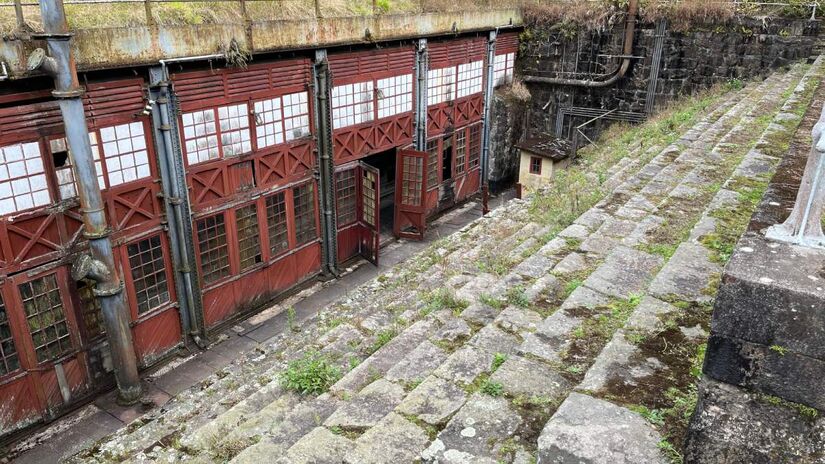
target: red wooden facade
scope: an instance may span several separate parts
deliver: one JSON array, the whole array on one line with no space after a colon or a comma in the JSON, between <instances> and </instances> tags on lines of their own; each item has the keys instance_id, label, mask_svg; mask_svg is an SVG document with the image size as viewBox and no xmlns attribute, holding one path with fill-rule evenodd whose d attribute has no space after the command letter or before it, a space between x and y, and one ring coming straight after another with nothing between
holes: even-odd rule
<instances>
[{"instance_id":1,"label":"red wooden facade","mask_svg":"<svg viewBox=\"0 0 825 464\"><path fill-rule=\"evenodd\" d=\"M294 58L237 68L172 73L175 123L182 158L192 213L193 240L205 328L211 329L264 303L297 284L318 274L321 268L319 188L315 178L316 149L310 59ZM0 436L52 415L109 380L101 315L89 281L74 282L68 273L75 256L87 249L59 107L47 89L23 93L0 94ZM87 83L84 104L116 260L123 274L136 353L142 367L151 365L182 344L182 334L169 238L166 234L159 165L150 117L143 113L148 97L144 78ZM416 96L415 48L410 44L328 54L332 77L331 108L338 257L340 263L358 254L377 263L381 201L380 170L363 162L365 157L411 146ZM427 216L479 192L486 37L430 40L428 127L427 153L405 152L399 161L395 196L404 224L396 223L397 235L419 234ZM515 53L517 35L504 33L498 40L503 53ZM416 231L402 231L410 223Z\"/></svg>"},{"instance_id":2,"label":"red wooden facade","mask_svg":"<svg viewBox=\"0 0 825 464\"><path fill-rule=\"evenodd\" d=\"M69 154L65 144L59 107L47 91L2 96L0 112L0 202L4 203L0 223L0 373L0 430L5 431L52 414L92 390L103 374L103 356L98 349L105 336L97 302L91 293L92 281L77 283L68 276L73 254L86 249ZM84 102L94 154L113 239L115 255L123 274L132 315L131 325L140 364L146 366L181 343L181 333L166 237L161 225L163 212L159 198L159 173L153 148L149 119L141 113L145 104L143 82L140 78L88 84ZM70 390L65 399L60 388L61 376Z\"/></svg>"},{"instance_id":3,"label":"red wooden facade","mask_svg":"<svg viewBox=\"0 0 825 464\"><path fill-rule=\"evenodd\" d=\"M172 75L174 90L180 106L178 125L193 213L196 254L203 292L204 319L207 327L212 327L232 316L258 306L299 282L315 275L320 269L320 249L317 186L312 176L315 160L312 120L312 102L309 89L311 62L307 59L294 59L252 66L242 70L226 69L180 73Z\"/></svg>"}]
</instances>

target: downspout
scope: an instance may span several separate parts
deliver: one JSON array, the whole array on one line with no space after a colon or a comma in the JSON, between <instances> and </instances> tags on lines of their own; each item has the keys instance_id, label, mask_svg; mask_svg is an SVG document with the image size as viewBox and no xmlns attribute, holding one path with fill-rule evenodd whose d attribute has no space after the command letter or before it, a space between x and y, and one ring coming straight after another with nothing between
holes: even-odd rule
<instances>
[{"instance_id":1,"label":"downspout","mask_svg":"<svg viewBox=\"0 0 825 464\"><path fill-rule=\"evenodd\" d=\"M157 86L159 90L159 96L156 102L160 124L158 128L163 146L163 170L166 174L164 185L167 208L172 210L172 219L170 226L170 235L177 250L177 270L181 278L184 296L182 318L186 332L200 349L206 348L206 343L202 340L198 315L196 311L195 292L192 275L192 266L186 240L188 228L184 227L184 216L183 211L186 189L182 189L178 180L178 170L173 158L177 153L174 148L172 137L172 128L169 108L170 98L168 75L165 66L161 69L160 79Z\"/></svg>"},{"instance_id":2,"label":"downspout","mask_svg":"<svg viewBox=\"0 0 825 464\"><path fill-rule=\"evenodd\" d=\"M627 18L625 26L625 33L622 62L618 70L612 76L605 80L587 80L543 77L539 76L525 76L524 81L526 82L565 86L574 86L592 88L601 88L611 86L626 75L631 63L631 58L635 36L635 27L637 19L638 9L638 0L630 0L628 7Z\"/></svg>"},{"instance_id":3,"label":"downspout","mask_svg":"<svg viewBox=\"0 0 825 464\"><path fill-rule=\"evenodd\" d=\"M315 62L313 67L314 81L316 140L316 149L318 153L319 177L319 198L322 211L321 222L324 237L322 242L323 270L326 276L339 277L337 266L337 250L336 219L334 215L334 188L333 179L334 171L332 154L333 148L330 116L331 112L329 100L330 90L330 78L326 50L316 50Z\"/></svg>"},{"instance_id":4,"label":"downspout","mask_svg":"<svg viewBox=\"0 0 825 464\"><path fill-rule=\"evenodd\" d=\"M492 104L494 88L494 69L495 51L498 29L490 31L487 47L487 61L486 84L484 92L484 113L482 117L482 145L481 168L482 200L482 215L489 214L489 160Z\"/></svg>"},{"instance_id":5,"label":"downspout","mask_svg":"<svg viewBox=\"0 0 825 464\"><path fill-rule=\"evenodd\" d=\"M70 44L71 34L68 29L62 0L40 0L40 5L44 34L32 34L32 38L45 39L51 56L47 57L43 49L36 49L30 56L28 62L29 71L40 69L53 77L55 85L52 95L58 100L64 124L65 134L71 153L84 225L83 234L88 241L91 255L80 255L72 267L72 277L77 280L87 277L97 282L93 292L100 302L108 343L111 350L116 381L118 388L118 401L125 405L138 402L142 393L130 326L130 312L123 290L124 286L115 261L104 204L98 182L92 154L82 98L84 90L79 84Z\"/></svg>"},{"instance_id":6,"label":"downspout","mask_svg":"<svg viewBox=\"0 0 825 464\"><path fill-rule=\"evenodd\" d=\"M415 69L417 80L416 93L415 120L415 149L421 151L426 151L427 132L428 90L427 78L428 72L428 51L426 38L418 39L416 54L416 65Z\"/></svg>"}]
</instances>

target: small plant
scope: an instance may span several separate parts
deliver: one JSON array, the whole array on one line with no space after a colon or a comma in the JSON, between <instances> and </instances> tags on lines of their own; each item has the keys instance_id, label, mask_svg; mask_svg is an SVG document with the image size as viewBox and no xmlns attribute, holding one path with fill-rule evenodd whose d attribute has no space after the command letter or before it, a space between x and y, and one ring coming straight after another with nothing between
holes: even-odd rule
<instances>
[{"instance_id":1,"label":"small plant","mask_svg":"<svg viewBox=\"0 0 825 464\"><path fill-rule=\"evenodd\" d=\"M787 348L779 345L772 345L771 347L770 345L770 350L775 352L779 354L781 356L785 356L787 352Z\"/></svg>"},{"instance_id":2,"label":"small plant","mask_svg":"<svg viewBox=\"0 0 825 464\"><path fill-rule=\"evenodd\" d=\"M505 354L501 353L495 353L493 357L493 362L492 360L491 368L492 372L494 372L499 369L508 358L509 357Z\"/></svg>"},{"instance_id":3,"label":"small plant","mask_svg":"<svg viewBox=\"0 0 825 464\"><path fill-rule=\"evenodd\" d=\"M507 299L508 303L514 306L521 308L528 308L530 305L530 301L526 294L524 287L520 286L516 286L507 290Z\"/></svg>"},{"instance_id":4,"label":"small plant","mask_svg":"<svg viewBox=\"0 0 825 464\"><path fill-rule=\"evenodd\" d=\"M487 380L481 386L480 391L485 394L495 397L501 396L503 392L503 385L500 383Z\"/></svg>"},{"instance_id":5,"label":"small plant","mask_svg":"<svg viewBox=\"0 0 825 464\"><path fill-rule=\"evenodd\" d=\"M628 407L633 411L639 414L651 423L655 425L663 425L665 421L665 416L664 412L658 409L650 409L642 405L635 405Z\"/></svg>"},{"instance_id":6,"label":"small plant","mask_svg":"<svg viewBox=\"0 0 825 464\"><path fill-rule=\"evenodd\" d=\"M377 351L388 343L396 336L398 332L395 327L391 327L382 331L378 333L375 341L370 347L369 352L371 354Z\"/></svg>"},{"instance_id":7,"label":"small plant","mask_svg":"<svg viewBox=\"0 0 825 464\"><path fill-rule=\"evenodd\" d=\"M294 307L290 306L287 310L287 324L291 331L295 332L299 332L300 328L296 321L297 317L296 315L296 311Z\"/></svg>"},{"instance_id":8,"label":"small plant","mask_svg":"<svg viewBox=\"0 0 825 464\"><path fill-rule=\"evenodd\" d=\"M678 451L674 445L666 439L662 439L658 444L659 448L671 464L679 464L683 463L683 458L682 454Z\"/></svg>"},{"instance_id":9,"label":"small plant","mask_svg":"<svg viewBox=\"0 0 825 464\"><path fill-rule=\"evenodd\" d=\"M582 285L583 281L580 279L574 279L566 284L565 289L565 294L568 295L572 294L576 289Z\"/></svg>"},{"instance_id":10,"label":"small plant","mask_svg":"<svg viewBox=\"0 0 825 464\"><path fill-rule=\"evenodd\" d=\"M467 301L457 298L453 292L445 288L441 288L425 295L424 300L426 301L426 305L422 312L428 314L434 311L445 309L451 310L454 315L458 315L470 305Z\"/></svg>"},{"instance_id":11,"label":"small plant","mask_svg":"<svg viewBox=\"0 0 825 464\"><path fill-rule=\"evenodd\" d=\"M324 356L316 352L309 352L301 358L291 361L288 365L285 371L281 373L280 378L281 383L284 388L295 391L303 395L316 395L327 391L331 385L341 378L341 371Z\"/></svg>"},{"instance_id":12,"label":"small plant","mask_svg":"<svg viewBox=\"0 0 825 464\"><path fill-rule=\"evenodd\" d=\"M506 303L500 299L494 298L486 294L482 293L479 297L479 301L483 304L492 308L500 311L505 307Z\"/></svg>"}]
</instances>

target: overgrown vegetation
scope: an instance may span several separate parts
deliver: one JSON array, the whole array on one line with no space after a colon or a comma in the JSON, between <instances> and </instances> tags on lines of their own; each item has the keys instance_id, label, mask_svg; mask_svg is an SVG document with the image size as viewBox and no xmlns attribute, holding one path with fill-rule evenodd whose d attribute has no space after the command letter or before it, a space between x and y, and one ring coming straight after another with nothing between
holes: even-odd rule
<instances>
[{"instance_id":1,"label":"overgrown vegetation","mask_svg":"<svg viewBox=\"0 0 825 464\"><path fill-rule=\"evenodd\" d=\"M468 302L457 297L454 292L446 288L441 288L424 295L425 307L420 311L425 315L435 311L446 309L450 310L456 316L469 306Z\"/></svg>"},{"instance_id":2,"label":"overgrown vegetation","mask_svg":"<svg viewBox=\"0 0 825 464\"><path fill-rule=\"evenodd\" d=\"M292 390L304 395L316 395L327 391L329 387L341 378L342 374L340 369L331 362L328 358L321 354L316 352L309 352L300 358L289 362L286 370L281 373L280 380L283 387L288 390Z\"/></svg>"}]
</instances>

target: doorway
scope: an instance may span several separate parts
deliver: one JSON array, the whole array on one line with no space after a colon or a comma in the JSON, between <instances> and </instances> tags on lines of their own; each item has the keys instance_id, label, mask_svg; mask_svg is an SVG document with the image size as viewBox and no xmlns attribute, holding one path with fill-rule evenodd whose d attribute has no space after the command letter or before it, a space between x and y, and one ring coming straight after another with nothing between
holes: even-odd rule
<instances>
[{"instance_id":1,"label":"doorway","mask_svg":"<svg viewBox=\"0 0 825 464\"><path fill-rule=\"evenodd\" d=\"M364 163L378 169L380 174L380 199L379 203L380 207L379 213L380 229L380 243L383 245L393 238L393 232L395 209L396 158L394 148L362 159Z\"/></svg>"}]
</instances>

